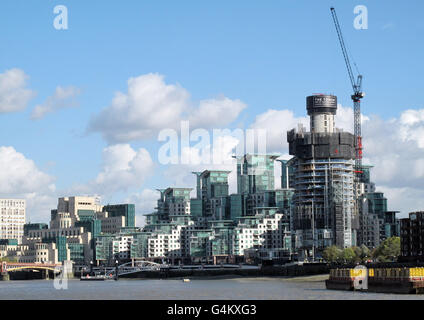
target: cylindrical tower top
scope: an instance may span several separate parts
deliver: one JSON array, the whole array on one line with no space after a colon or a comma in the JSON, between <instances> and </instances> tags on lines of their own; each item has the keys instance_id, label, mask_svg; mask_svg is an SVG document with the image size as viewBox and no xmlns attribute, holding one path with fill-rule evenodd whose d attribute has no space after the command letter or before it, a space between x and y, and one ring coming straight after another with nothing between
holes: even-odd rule
<instances>
[{"instance_id":1,"label":"cylindrical tower top","mask_svg":"<svg viewBox=\"0 0 424 320\"><path fill-rule=\"evenodd\" d=\"M307 111L309 116L316 114L325 113L334 115L336 114L337 106L337 97L333 95L315 95L311 96L307 96Z\"/></svg>"}]
</instances>

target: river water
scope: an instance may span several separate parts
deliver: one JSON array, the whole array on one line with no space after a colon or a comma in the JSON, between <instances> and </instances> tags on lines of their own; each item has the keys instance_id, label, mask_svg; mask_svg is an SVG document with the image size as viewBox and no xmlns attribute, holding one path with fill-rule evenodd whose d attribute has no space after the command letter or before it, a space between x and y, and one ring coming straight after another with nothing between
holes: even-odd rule
<instances>
[{"instance_id":1,"label":"river water","mask_svg":"<svg viewBox=\"0 0 424 320\"><path fill-rule=\"evenodd\" d=\"M68 289L56 290L53 280L9 281L0 281L0 300L43 300L47 299L60 300L84 300L88 299L101 300L186 300L293 300L301 299L306 300L406 300L413 300L417 299L424 300L424 295L409 295L368 293L325 290L325 281L314 281L298 279L276 278L246 278L199 280L194 279L186 283L179 280L127 280L121 279L117 281L90 281L68 280Z\"/></svg>"}]
</instances>

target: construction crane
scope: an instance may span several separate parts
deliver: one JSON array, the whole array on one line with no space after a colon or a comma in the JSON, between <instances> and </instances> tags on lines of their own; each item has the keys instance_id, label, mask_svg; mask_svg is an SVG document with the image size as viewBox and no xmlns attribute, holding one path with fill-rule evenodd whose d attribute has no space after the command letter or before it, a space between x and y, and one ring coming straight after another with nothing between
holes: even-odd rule
<instances>
[{"instance_id":1,"label":"construction crane","mask_svg":"<svg viewBox=\"0 0 424 320\"><path fill-rule=\"evenodd\" d=\"M353 94L351 98L354 104L354 124L355 146L355 171L358 184L362 179L362 162L363 148L362 144L361 121L361 112L360 101L365 95L362 91L362 75L358 73L356 81L354 76L346 47L344 43L343 37L336 13L334 7L331 7L331 13L333 18L337 33L344 58L350 80L353 90Z\"/></svg>"}]
</instances>

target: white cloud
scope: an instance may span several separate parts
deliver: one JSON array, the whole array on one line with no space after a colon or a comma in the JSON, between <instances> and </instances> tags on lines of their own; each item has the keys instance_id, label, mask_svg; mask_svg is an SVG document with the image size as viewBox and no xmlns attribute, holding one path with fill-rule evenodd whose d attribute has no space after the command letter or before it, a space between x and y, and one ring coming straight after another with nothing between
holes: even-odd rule
<instances>
[{"instance_id":1,"label":"white cloud","mask_svg":"<svg viewBox=\"0 0 424 320\"><path fill-rule=\"evenodd\" d=\"M414 134L414 128L419 132L424 129L424 122L411 124L402 122L402 114L400 119L394 119L386 121L376 116L371 117L371 120L363 126L363 134L364 154L365 160L375 166L373 169L373 174L375 182L390 187L402 188L407 187L417 188L422 186L424 174L424 146L422 146L422 137Z\"/></svg>"},{"instance_id":2,"label":"white cloud","mask_svg":"<svg viewBox=\"0 0 424 320\"><path fill-rule=\"evenodd\" d=\"M5 194L11 194L15 193L20 194L33 192L38 189L48 186L52 183L53 178L39 170L33 161L27 158L22 154L18 152L12 147L0 147L0 193Z\"/></svg>"},{"instance_id":3,"label":"white cloud","mask_svg":"<svg viewBox=\"0 0 424 320\"><path fill-rule=\"evenodd\" d=\"M50 220L50 210L57 207L57 197L72 195L80 195L99 196L104 199L112 199L118 192L125 192L129 189L141 186L146 178L154 172L154 164L148 151L142 147L137 151L127 144L108 146L103 151L103 165L96 178L85 184L76 185L64 190L56 190L54 178L38 169L34 162L18 152L12 147L0 147L0 197L7 198L22 198L27 200L27 220L34 222L46 222ZM144 190L141 195L129 197L137 202L137 213L145 213L151 202L147 201L150 194ZM144 206L139 205L144 202Z\"/></svg>"},{"instance_id":4,"label":"white cloud","mask_svg":"<svg viewBox=\"0 0 424 320\"><path fill-rule=\"evenodd\" d=\"M59 109L65 108L74 107L78 105L77 101L75 99L80 93L80 89L72 86L64 87L58 86L56 89L54 94L46 99L45 103L41 105L37 105L34 109L31 116L32 119L39 119L45 116L45 114L53 112Z\"/></svg>"},{"instance_id":5,"label":"white cloud","mask_svg":"<svg viewBox=\"0 0 424 320\"><path fill-rule=\"evenodd\" d=\"M225 135L218 137L212 146L207 146L210 151L206 157L202 153L201 149L194 147L183 148L182 152L182 156L189 160L189 164L169 165L164 174L165 180L170 184L160 186L164 188L171 187L184 187L193 188L191 196L196 198L196 176L191 172L201 172L205 170L224 170L231 171L229 177L230 193L235 193L237 188L236 173L236 160L232 158L234 149L240 141L232 136ZM137 215L137 225L142 226L145 222L144 214L154 212L159 196L159 191L150 189L144 189L139 193L135 193L131 195L125 200L126 202L135 203ZM213 164L213 159L217 160L217 164ZM205 163L206 158L208 162Z\"/></svg>"},{"instance_id":6,"label":"white cloud","mask_svg":"<svg viewBox=\"0 0 424 320\"><path fill-rule=\"evenodd\" d=\"M124 202L130 203L134 203L136 210L136 224L140 227L144 226L145 222L145 218L144 214L150 213L154 212L157 204L157 200L158 200L160 196L159 191L150 189L144 189L139 193L135 193L126 198Z\"/></svg>"},{"instance_id":7,"label":"white cloud","mask_svg":"<svg viewBox=\"0 0 424 320\"><path fill-rule=\"evenodd\" d=\"M370 116L362 115L362 130L364 150L364 157L363 162L375 166L372 170L372 179L376 184L377 190L387 192L389 207L393 210L401 210L403 217L408 212L420 209L424 210L423 196L424 170L424 110L407 109L397 118L384 120L377 116ZM287 153L288 145L286 141L286 132L302 123L309 130L309 117L295 117L291 110L277 110L271 109L258 115L251 127L257 129L267 129L267 152ZM336 127L353 133L353 108L339 105L335 119ZM276 182L278 177L277 173Z\"/></svg>"},{"instance_id":8,"label":"white cloud","mask_svg":"<svg viewBox=\"0 0 424 320\"><path fill-rule=\"evenodd\" d=\"M217 138L213 146L209 145L206 149L210 150L209 155L205 157L202 153L201 149L194 147L184 148L181 156L191 160L189 164L169 165L168 169L166 170L165 175L170 183L169 187L190 187L195 189L196 185L196 176L191 172L201 172L205 170L220 170L231 171L229 178L230 192L236 192L237 185L236 178L236 159L233 159L234 151L239 141L236 137L225 135ZM194 189L191 196L195 197L195 191ZM214 159L216 160L214 164Z\"/></svg>"},{"instance_id":9,"label":"white cloud","mask_svg":"<svg viewBox=\"0 0 424 320\"><path fill-rule=\"evenodd\" d=\"M419 211L423 211L424 207L424 193L423 189L417 188L412 188L404 187L400 188L383 186L379 186L379 191L384 192L385 196L388 200L388 210L400 211L399 218L407 218L410 212Z\"/></svg>"},{"instance_id":10,"label":"white cloud","mask_svg":"<svg viewBox=\"0 0 424 320\"><path fill-rule=\"evenodd\" d=\"M246 104L245 104L239 100L232 100L226 97L220 97L216 99L203 100L199 102L199 108L195 108L189 116L190 124L192 127L201 128L217 128L225 126L236 120L240 113L246 108Z\"/></svg>"},{"instance_id":11,"label":"white cloud","mask_svg":"<svg viewBox=\"0 0 424 320\"><path fill-rule=\"evenodd\" d=\"M388 205L391 210L397 210L401 211L401 216L406 217L408 212L419 210L424 210L424 194L423 190L424 174L424 110L407 110L401 113L400 117L387 120L383 120L378 116L370 116L367 121L363 121L362 132L363 133L364 157L363 162L375 166L372 170L372 179L376 184L376 189L384 192L388 200Z\"/></svg>"},{"instance_id":12,"label":"white cloud","mask_svg":"<svg viewBox=\"0 0 424 320\"><path fill-rule=\"evenodd\" d=\"M237 118L239 114L246 106L240 100L234 100L224 97L200 101L198 106L192 106L189 92L179 85L166 84L162 75L150 73L128 80L128 93L117 92L111 105L92 118L89 125L88 130L94 132L100 132L106 141L110 143L123 143L135 140L154 138L161 129L179 129L181 120L190 120L192 126L204 126L208 128L229 124Z\"/></svg>"},{"instance_id":13,"label":"white cloud","mask_svg":"<svg viewBox=\"0 0 424 320\"><path fill-rule=\"evenodd\" d=\"M381 26L382 31L383 30L386 30L395 28L395 24L391 22L389 22Z\"/></svg>"},{"instance_id":14,"label":"white cloud","mask_svg":"<svg viewBox=\"0 0 424 320\"><path fill-rule=\"evenodd\" d=\"M41 191L25 194L23 194L22 198L26 199L27 208L26 221L33 223L49 223L51 215L50 214L51 210L57 207L58 198L57 193L53 190Z\"/></svg>"},{"instance_id":15,"label":"white cloud","mask_svg":"<svg viewBox=\"0 0 424 320\"><path fill-rule=\"evenodd\" d=\"M147 149L141 148L137 151L132 148L129 144L117 144L105 148L102 154L103 160L102 169L95 179L85 184L75 186L71 188L72 193L87 194L95 194L108 197L117 192L124 191L134 187L139 187L143 184L144 180L152 174L154 170L154 164Z\"/></svg>"},{"instance_id":16,"label":"white cloud","mask_svg":"<svg viewBox=\"0 0 424 320\"><path fill-rule=\"evenodd\" d=\"M267 130L267 138L266 145L268 153L274 152L281 153L288 151L287 135L287 131L298 127L299 122L307 128L309 127L309 117L295 117L293 111L285 109L281 110L270 109L267 111L255 117L255 121L250 127L253 129Z\"/></svg>"},{"instance_id":17,"label":"white cloud","mask_svg":"<svg viewBox=\"0 0 424 320\"><path fill-rule=\"evenodd\" d=\"M26 158L23 154L18 152L12 147L3 147L0 147L0 197L5 198L22 198L27 200L27 220L36 221L47 221L50 215L50 209L54 208L57 201L55 194L56 189L53 177L41 171L32 160Z\"/></svg>"},{"instance_id":18,"label":"white cloud","mask_svg":"<svg viewBox=\"0 0 424 320\"><path fill-rule=\"evenodd\" d=\"M22 70L14 68L6 71L0 75L0 113L4 113L20 111L26 108L29 101L35 96L35 92L31 90L26 88L28 77Z\"/></svg>"},{"instance_id":19,"label":"white cloud","mask_svg":"<svg viewBox=\"0 0 424 320\"><path fill-rule=\"evenodd\" d=\"M424 132L424 110L411 110L404 111L398 118L384 120L377 116L363 116L363 125L364 163L373 164L372 179L376 184L377 190L385 193L388 200L390 210L401 210L401 216L405 216L409 211L424 210L424 193L422 188L424 180L424 139L420 132ZM197 148L186 148L182 150L183 156L187 155L191 162L185 165L170 165L165 172L165 176L170 186L179 187L193 187L192 196L195 196L196 177L191 172L211 169L232 171L229 176L230 186L230 192L236 192L236 162L231 157L238 141L235 137L225 136L220 138L222 142L212 147L212 154L222 154L222 160L229 160L223 164L203 163L202 151ZM295 117L290 110L269 110L257 116L251 128L268 128L270 133L268 140L269 151L284 154L283 158L288 159L285 136L286 132L301 122L308 128L308 117ZM351 133L353 125L353 113L352 108L339 106L336 122L336 126ZM276 162L276 188L280 183L280 166ZM156 195L150 199L151 205L155 204Z\"/></svg>"},{"instance_id":20,"label":"white cloud","mask_svg":"<svg viewBox=\"0 0 424 320\"><path fill-rule=\"evenodd\" d=\"M351 107L345 107L339 104L337 110L337 112L335 118L335 123L337 128L343 129L343 131L347 132L354 133L354 117L353 108ZM366 122L370 120L370 118L362 113L361 118L361 120L362 126L366 125Z\"/></svg>"},{"instance_id":21,"label":"white cloud","mask_svg":"<svg viewBox=\"0 0 424 320\"><path fill-rule=\"evenodd\" d=\"M191 172L202 172L205 170L221 170L230 171L228 176L229 190L229 194L237 193L237 159L232 158L239 142L237 138L227 135L219 137L211 148L211 152L219 161L215 163L212 161L206 164L203 162L202 151L199 149L194 147L182 149L183 154L187 156L187 158L191 159L191 164L170 165L165 172L165 177L167 177L171 187L190 187L194 189L191 194L192 198L196 196L196 176ZM281 166L279 162L274 162L274 174L275 188L281 188ZM281 159L290 159L291 157L286 153L279 158Z\"/></svg>"},{"instance_id":22,"label":"white cloud","mask_svg":"<svg viewBox=\"0 0 424 320\"><path fill-rule=\"evenodd\" d=\"M301 117L296 117L292 111L287 109L278 110L274 109L270 109L265 112L256 116L254 123L250 127L254 129L263 129L267 131L267 137L266 146L269 153L275 152L276 153L281 153L288 152L287 132L294 128L298 129L298 124L302 124L309 132L309 116ZM348 132L353 132L353 109L350 107L345 107L338 105L337 113L335 117L336 127ZM362 115L362 123L364 123L370 119L366 116Z\"/></svg>"}]
</instances>

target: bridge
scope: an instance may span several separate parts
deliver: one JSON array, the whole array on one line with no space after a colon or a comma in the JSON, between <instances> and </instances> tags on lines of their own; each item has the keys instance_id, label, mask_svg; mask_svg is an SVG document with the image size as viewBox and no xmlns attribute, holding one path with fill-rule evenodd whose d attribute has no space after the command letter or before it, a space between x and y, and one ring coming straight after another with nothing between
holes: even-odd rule
<instances>
[{"instance_id":1,"label":"bridge","mask_svg":"<svg viewBox=\"0 0 424 320\"><path fill-rule=\"evenodd\" d=\"M71 273L72 271L72 265L70 269L68 264L62 265L63 264L40 263L31 263L9 262L0 262L0 281L6 281L10 280L11 274L13 274L13 278L17 277L22 277L22 273L19 273L19 271L32 271L23 277L27 279L28 275L33 275L30 277L34 277L34 272L38 273L41 277L41 279L49 279L51 274L54 277L60 274L64 274L69 275L69 269ZM39 276L35 277L38 279Z\"/></svg>"},{"instance_id":2,"label":"bridge","mask_svg":"<svg viewBox=\"0 0 424 320\"><path fill-rule=\"evenodd\" d=\"M2 262L1 267L1 273L11 272L24 270L28 269L33 270L46 270L53 271L53 272L58 270L58 267L62 268L62 264L52 264L30 263L22 263L6 262Z\"/></svg>"}]
</instances>

